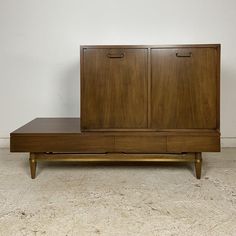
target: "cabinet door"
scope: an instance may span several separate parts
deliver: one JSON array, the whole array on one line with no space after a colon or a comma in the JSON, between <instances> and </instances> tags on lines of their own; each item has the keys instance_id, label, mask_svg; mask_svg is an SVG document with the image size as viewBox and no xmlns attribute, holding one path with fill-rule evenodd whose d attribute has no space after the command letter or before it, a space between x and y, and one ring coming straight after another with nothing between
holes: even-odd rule
<instances>
[{"instance_id":1,"label":"cabinet door","mask_svg":"<svg viewBox=\"0 0 236 236\"><path fill-rule=\"evenodd\" d=\"M82 98L82 104L81 117L82 129L140 129L147 127L147 49L102 49L86 48L83 53Z\"/></svg>"},{"instance_id":2,"label":"cabinet door","mask_svg":"<svg viewBox=\"0 0 236 236\"><path fill-rule=\"evenodd\" d=\"M151 127L158 129L194 129L196 128L215 129L217 124L216 121L217 113L217 60L217 48L174 48L164 49L151 49L151 70L152 74L151 81L152 85L151 90Z\"/></svg>"}]
</instances>

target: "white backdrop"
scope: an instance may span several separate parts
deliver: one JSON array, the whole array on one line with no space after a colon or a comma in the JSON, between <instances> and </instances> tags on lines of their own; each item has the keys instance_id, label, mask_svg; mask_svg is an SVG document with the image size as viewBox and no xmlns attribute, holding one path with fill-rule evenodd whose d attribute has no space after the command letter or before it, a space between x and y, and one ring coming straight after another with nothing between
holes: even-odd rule
<instances>
[{"instance_id":1,"label":"white backdrop","mask_svg":"<svg viewBox=\"0 0 236 236\"><path fill-rule=\"evenodd\" d=\"M101 0L97 1L85 0L0 0L0 138L8 138L10 132L32 119L36 117L65 117L79 116L80 105L79 84L79 44L153 44L222 43L221 104L221 129L223 137L236 137L236 30L236 0L147 0L143 1L135 0Z\"/></svg>"}]
</instances>

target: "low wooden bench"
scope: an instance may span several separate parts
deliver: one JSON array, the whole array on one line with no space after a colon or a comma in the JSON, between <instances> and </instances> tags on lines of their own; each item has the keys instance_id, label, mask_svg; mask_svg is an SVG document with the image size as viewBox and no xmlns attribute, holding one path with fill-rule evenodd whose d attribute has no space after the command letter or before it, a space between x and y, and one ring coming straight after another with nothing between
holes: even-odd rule
<instances>
[{"instance_id":1,"label":"low wooden bench","mask_svg":"<svg viewBox=\"0 0 236 236\"><path fill-rule=\"evenodd\" d=\"M202 161L201 152L208 151L219 151L220 134L212 131L200 132L193 131L190 135L190 132L185 133L184 131L172 132L129 131L125 132L113 131L81 132L79 118L36 118L10 134L10 148L11 152L30 152L29 162L30 161L31 176L33 180L36 175L36 165L38 161L64 161L97 162L112 162L116 161L127 162L191 162L195 163L196 175L198 179L201 177L201 167Z\"/></svg>"}]
</instances>

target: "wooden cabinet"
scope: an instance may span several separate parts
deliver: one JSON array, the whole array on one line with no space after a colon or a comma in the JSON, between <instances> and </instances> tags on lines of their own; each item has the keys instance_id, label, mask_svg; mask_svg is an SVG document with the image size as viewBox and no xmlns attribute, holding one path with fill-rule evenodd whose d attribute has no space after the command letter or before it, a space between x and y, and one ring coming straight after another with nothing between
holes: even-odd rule
<instances>
[{"instance_id":1,"label":"wooden cabinet","mask_svg":"<svg viewBox=\"0 0 236 236\"><path fill-rule=\"evenodd\" d=\"M189 130L219 130L219 78L220 56L220 45L177 45L175 46L81 46L81 122L83 131L123 131L127 130L140 131Z\"/></svg>"},{"instance_id":2,"label":"wooden cabinet","mask_svg":"<svg viewBox=\"0 0 236 236\"><path fill-rule=\"evenodd\" d=\"M181 45L147 46L81 46L81 118L44 118L36 119L15 131L11 133L11 152L30 152L31 177L35 178L37 161L105 161L109 162L116 161L142 161L146 162L161 161L194 162L197 178L201 177L201 152L220 151L220 45Z\"/></svg>"},{"instance_id":3,"label":"wooden cabinet","mask_svg":"<svg viewBox=\"0 0 236 236\"><path fill-rule=\"evenodd\" d=\"M184 45L150 46L81 46L81 127L83 132L87 133L94 131L103 135L110 133L114 140L112 152L130 154L144 154L167 153L171 154L196 153L195 163L197 177L200 178L201 170L201 152L220 151L220 45Z\"/></svg>"}]
</instances>

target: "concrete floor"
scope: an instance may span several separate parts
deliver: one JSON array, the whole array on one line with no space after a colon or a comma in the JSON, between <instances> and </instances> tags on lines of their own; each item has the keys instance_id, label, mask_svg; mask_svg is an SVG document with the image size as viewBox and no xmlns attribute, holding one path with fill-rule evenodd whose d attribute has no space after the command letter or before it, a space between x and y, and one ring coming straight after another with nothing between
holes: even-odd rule
<instances>
[{"instance_id":1,"label":"concrete floor","mask_svg":"<svg viewBox=\"0 0 236 236\"><path fill-rule=\"evenodd\" d=\"M152 235L189 235L193 236L214 235L236 235L236 149L228 148L219 153L203 154L203 174L201 180L197 180L194 175L192 165L186 164L178 165L170 164L150 166L122 166L118 165L108 166L80 165L49 163L39 163L36 180L32 180L29 175L28 154L12 154L6 149L0 150L0 236L17 235L35 236L46 235L66 236L75 235L105 235L110 236L143 235L147 236Z\"/></svg>"}]
</instances>

